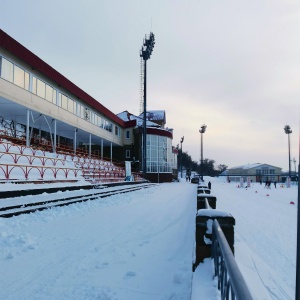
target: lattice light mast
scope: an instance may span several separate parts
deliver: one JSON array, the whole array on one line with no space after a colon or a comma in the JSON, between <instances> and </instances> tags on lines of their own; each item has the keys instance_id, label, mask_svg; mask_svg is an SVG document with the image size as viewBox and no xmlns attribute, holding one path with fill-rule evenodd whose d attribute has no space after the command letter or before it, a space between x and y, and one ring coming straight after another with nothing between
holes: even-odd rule
<instances>
[{"instance_id":1,"label":"lattice light mast","mask_svg":"<svg viewBox=\"0 0 300 300\"><path fill-rule=\"evenodd\" d=\"M147 108L146 101L146 75L147 67L146 63L148 59L150 59L155 43L155 37L154 35L151 31L149 36L146 35L141 49L140 52L140 57L143 59L144 63L143 82L144 86L143 91L143 148L142 146L143 152L142 150L143 158L142 163L143 173L144 179L146 176L147 169L146 162L146 151L147 153L146 144L146 106Z\"/></svg>"}]
</instances>

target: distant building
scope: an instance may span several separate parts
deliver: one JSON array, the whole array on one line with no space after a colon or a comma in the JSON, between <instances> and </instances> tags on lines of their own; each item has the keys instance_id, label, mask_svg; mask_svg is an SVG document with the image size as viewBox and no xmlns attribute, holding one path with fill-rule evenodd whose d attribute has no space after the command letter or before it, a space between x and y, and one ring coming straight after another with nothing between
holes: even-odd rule
<instances>
[{"instance_id":1,"label":"distant building","mask_svg":"<svg viewBox=\"0 0 300 300\"><path fill-rule=\"evenodd\" d=\"M256 163L252 164L249 164L235 167L228 169L228 180L233 181L240 181L241 176L242 177L244 178L244 182L246 182L248 177L253 182L261 182L270 181L274 182L275 181L279 182L280 180L281 175L282 171L282 168L266 164Z\"/></svg>"}]
</instances>

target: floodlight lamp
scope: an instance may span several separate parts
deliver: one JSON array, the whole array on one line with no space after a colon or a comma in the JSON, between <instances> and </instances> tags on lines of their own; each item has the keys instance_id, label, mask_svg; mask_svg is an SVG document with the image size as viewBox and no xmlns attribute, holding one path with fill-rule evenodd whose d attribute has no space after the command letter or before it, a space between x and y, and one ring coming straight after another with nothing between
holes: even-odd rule
<instances>
[{"instance_id":1,"label":"floodlight lamp","mask_svg":"<svg viewBox=\"0 0 300 300\"><path fill-rule=\"evenodd\" d=\"M292 133L291 127L288 125L287 124L284 128L285 133L288 134Z\"/></svg>"},{"instance_id":2,"label":"floodlight lamp","mask_svg":"<svg viewBox=\"0 0 300 300\"><path fill-rule=\"evenodd\" d=\"M207 127L204 123L204 125L202 125L200 130L198 131L201 133L205 133Z\"/></svg>"}]
</instances>

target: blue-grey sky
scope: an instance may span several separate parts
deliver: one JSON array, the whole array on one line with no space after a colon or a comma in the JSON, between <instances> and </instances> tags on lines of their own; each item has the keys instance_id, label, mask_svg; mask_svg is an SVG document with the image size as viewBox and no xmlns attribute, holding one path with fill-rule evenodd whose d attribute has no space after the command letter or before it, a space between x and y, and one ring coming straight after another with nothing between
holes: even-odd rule
<instances>
[{"instance_id":1,"label":"blue-grey sky","mask_svg":"<svg viewBox=\"0 0 300 300\"><path fill-rule=\"evenodd\" d=\"M197 162L200 158L200 126L205 123L208 129L203 137L204 158L214 159L217 164L225 164L231 167L249 163L266 163L288 169L288 140L283 128L286 124L291 125L291 158L299 159L300 53L300 2L296 0L230 0L226 1L190 0L186 1L170 0L126 0L59 0L44 1L32 0L1 0L0 28L18 41L116 114L125 110L138 115L140 108L140 60L139 53L145 34L154 33L156 43L151 57L147 64L147 110L166 110L167 126L174 129L174 146L184 137L183 149Z\"/></svg>"}]
</instances>

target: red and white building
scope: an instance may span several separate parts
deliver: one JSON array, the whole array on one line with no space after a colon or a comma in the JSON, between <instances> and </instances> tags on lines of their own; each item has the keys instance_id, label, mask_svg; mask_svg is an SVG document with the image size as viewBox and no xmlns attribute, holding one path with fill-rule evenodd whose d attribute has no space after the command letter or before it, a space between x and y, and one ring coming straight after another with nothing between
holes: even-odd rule
<instances>
[{"instance_id":1,"label":"red and white building","mask_svg":"<svg viewBox=\"0 0 300 300\"><path fill-rule=\"evenodd\" d=\"M101 158L122 161L129 160L134 162L133 166L141 171L141 129L143 120L139 117L132 117L130 113L116 115L37 56L0 29L0 123L8 119L24 129L22 137L28 146L47 140L53 153L60 148L66 147L75 153L79 150L85 150L88 155L96 154ZM173 133L171 129L165 128L166 120L165 111L148 111L147 116L147 173L148 179L161 182L172 180L172 170L177 168L177 155L172 146ZM14 130L14 136L18 136Z\"/></svg>"}]
</instances>

